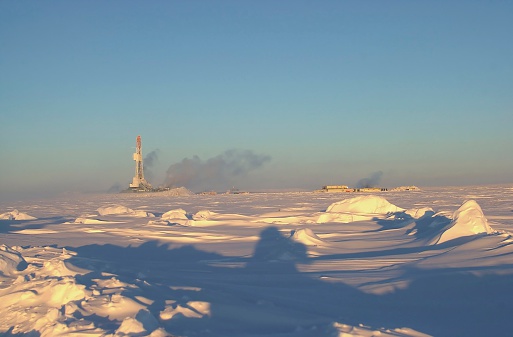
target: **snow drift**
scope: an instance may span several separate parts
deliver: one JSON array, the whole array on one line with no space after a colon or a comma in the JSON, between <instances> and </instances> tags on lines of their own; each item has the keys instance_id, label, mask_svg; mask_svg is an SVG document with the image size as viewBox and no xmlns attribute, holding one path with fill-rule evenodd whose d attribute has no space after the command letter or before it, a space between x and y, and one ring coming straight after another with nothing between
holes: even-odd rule
<instances>
[{"instance_id":1,"label":"snow drift","mask_svg":"<svg viewBox=\"0 0 513 337\"><path fill-rule=\"evenodd\" d=\"M217 214L208 210L201 210L197 212L192 216L192 219L197 221L204 220L208 220L213 216Z\"/></svg>"},{"instance_id":2,"label":"snow drift","mask_svg":"<svg viewBox=\"0 0 513 337\"><path fill-rule=\"evenodd\" d=\"M26 268L27 267L27 263L20 253L5 245L0 245L0 275L9 276L14 276L17 272Z\"/></svg>"},{"instance_id":3,"label":"snow drift","mask_svg":"<svg viewBox=\"0 0 513 337\"><path fill-rule=\"evenodd\" d=\"M382 197L373 195L368 195L364 196L360 196L333 203L327 208L325 213L321 214L317 220L317 223L336 222L347 223L357 221L370 220L374 218L384 218L395 213L404 211L404 209L392 204Z\"/></svg>"},{"instance_id":4,"label":"snow drift","mask_svg":"<svg viewBox=\"0 0 513 337\"><path fill-rule=\"evenodd\" d=\"M382 193L388 200L375 196L345 195L348 200L340 201L341 195L313 193L256 193L248 195L173 197L158 193L82 196L75 200L42 201L24 206L4 205L0 209L36 209L46 217L29 221L0 221L0 287L0 335L53 336L287 336L291 337L366 336L502 336L509 330L513 305L506 295L513 285L511 263L513 254L512 213L513 188L498 187L493 189L439 189L430 193ZM159 214L153 218L135 217L134 204L138 209Z\"/></svg>"},{"instance_id":5,"label":"snow drift","mask_svg":"<svg viewBox=\"0 0 513 337\"><path fill-rule=\"evenodd\" d=\"M404 215L405 214L415 219L419 219L421 218L433 216L435 214L434 210L430 207L424 207L420 208L415 208L404 211Z\"/></svg>"},{"instance_id":6,"label":"snow drift","mask_svg":"<svg viewBox=\"0 0 513 337\"><path fill-rule=\"evenodd\" d=\"M174 209L165 213L161 216L162 220L188 220L187 213L185 210L181 209Z\"/></svg>"},{"instance_id":7,"label":"snow drift","mask_svg":"<svg viewBox=\"0 0 513 337\"><path fill-rule=\"evenodd\" d=\"M122 215L138 217L152 217L155 215L139 210L134 210L125 206L115 204L117 205L114 205L104 206L97 209L98 214L102 216L109 215Z\"/></svg>"},{"instance_id":8,"label":"snow drift","mask_svg":"<svg viewBox=\"0 0 513 337\"><path fill-rule=\"evenodd\" d=\"M456 238L480 234L490 234L495 231L489 226L481 208L475 200L469 200L464 202L458 210L454 212L452 221L446 229L442 233L440 238L435 242L439 244Z\"/></svg>"},{"instance_id":9,"label":"snow drift","mask_svg":"<svg viewBox=\"0 0 513 337\"><path fill-rule=\"evenodd\" d=\"M161 218L162 221L166 221L170 224L178 224L184 226L191 226L194 224L194 220L190 219L188 214L187 213L184 209L178 208L179 209L174 209L167 212L162 215Z\"/></svg>"},{"instance_id":10,"label":"snow drift","mask_svg":"<svg viewBox=\"0 0 513 337\"><path fill-rule=\"evenodd\" d=\"M290 238L295 241L303 244L307 246L321 246L326 244L323 240L316 235L310 228L303 228L296 230L292 231Z\"/></svg>"},{"instance_id":11,"label":"snow drift","mask_svg":"<svg viewBox=\"0 0 513 337\"><path fill-rule=\"evenodd\" d=\"M106 224L113 223L110 221L106 221L93 218L79 217L80 218L76 218L72 223L77 224Z\"/></svg>"},{"instance_id":12,"label":"snow drift","mask_svg":"<svg viewBox=\"0 0 513 337\"><path fill-rule=\"evenodd\" d=\"M19 211L15 209L15 210L8 212L0 214L0 220L35 220L36 218L25 213L19 212Z\"/></svg>"}]
</instances>

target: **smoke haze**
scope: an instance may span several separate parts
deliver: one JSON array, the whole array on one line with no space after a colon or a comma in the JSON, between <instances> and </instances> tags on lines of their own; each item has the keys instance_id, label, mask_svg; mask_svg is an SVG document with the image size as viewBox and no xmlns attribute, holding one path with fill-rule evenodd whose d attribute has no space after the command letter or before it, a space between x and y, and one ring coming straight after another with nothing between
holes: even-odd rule
<instances>
[{"instance_id":1,"label":"smoke haze","mask_svg":"<svg viewBox=\"0 0 513 337\"><path fill-rule=\"evenodd\" d=\"M150 152L145 156L143 160L144 166L144 176L147 181L152 182L153 178L154 178L154 174L152 170L158 161L159 153L160 151L161 150L157 149Z\"/></svg>"},{"instance_id":2,"label":"smoke haze","mask_svg":"<svg viewBox=\"0 0 513 337\"><path fill-rule=\"evenodd\" d=\"M369 177L361 179L357 182L356 187L357 188L366 188L375 187L380 183L383 172L381 171L377 171L379 172L372 173Z\"/></svg>"},{"instance_id":3,"label":"smoke haze","mask_svg":"<svg viewBox=\"0 0 513 337\"><path fill-rule=\"evenodd\" d=\"M123 190L123 187L119 182L115 182L107 191L107 193L118 193Z\"/></svg>"},{"instance_id":4,"label":"smoke haze","mask_svg":"<svg viewBox=\"0 0 513 337\"><path fill-rule=\"evenodd\" d=\"M232 187L238 178L242 178L252 171L261 167L267 162L271 160L271 157L267 155L256 154L250 150L238 150L232 149L204 161L197 156L190 158L185 158L180 162L172 165L168 168L165 182L165 186L170 187L184 187L197 191L227 189Z\"/></svg>"}]
</instances>

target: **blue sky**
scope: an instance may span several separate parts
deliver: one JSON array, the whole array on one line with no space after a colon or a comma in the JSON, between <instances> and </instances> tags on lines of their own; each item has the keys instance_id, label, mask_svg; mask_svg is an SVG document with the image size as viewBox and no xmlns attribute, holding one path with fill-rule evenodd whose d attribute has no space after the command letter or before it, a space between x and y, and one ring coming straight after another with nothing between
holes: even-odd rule
<instances>
[{"instance_id":1,"label":"blue sky","mask_svg":"<svg viewBox=\"0 0 513 337\"><path fill-rule=\"evenodd\" d=\"M381 186L513 183L513 43L513 3L506 1L222 1L0 1L0 153L2 160L0 191L3 199L69 192L107 191L115 182L127 187L135 169L131 158L137 134L143 137L143 154L158 149L158 160L152 168L154 186L163 183L168 167L196 155L205 162L235 148L271 158L265 164L229 182L242 189L318 188L326 184L353 184L381 170Z\"/></svg>"}]
</instances>

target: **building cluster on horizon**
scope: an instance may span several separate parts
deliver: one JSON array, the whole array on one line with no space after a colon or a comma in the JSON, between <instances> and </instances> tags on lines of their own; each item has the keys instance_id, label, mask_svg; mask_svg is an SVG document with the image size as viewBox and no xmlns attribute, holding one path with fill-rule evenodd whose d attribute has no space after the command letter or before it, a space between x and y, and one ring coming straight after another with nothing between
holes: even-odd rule
<instances>
[{"instance_id":1,"label":"building cluster on horizon","mask_svg":"<svg viewBox=\"0 0 513 337\"><path fill-rule=\"evenodd\" d=\"M135 174L128 188L122 192L155 192L170 191L169 187L161 188L153 188L151 184L144 178L142 147L142 142L141 137L139 134L136 139L136 150L133 155L133 159L135 162ZM319 190L314 191L317 192L345 192L349 193L354 192L385 192L390 190L388 188L378 187L371 187L351 188L346 185L325 185ZM392 189L389 191L421 191L417 186L401 186ZM225 192L228 194L247 194L250 192L243 192L234 187ZM214 195L218 192L212 191L205 191L198 194L203 194Z\"/></svg>"},{"instance_id":2,"label":"building cluster on horizon","mask_svg":"<svg viewBox=\"0 0 513 337\"><path fill-rule=\"evenodd\" d=\"M348 185L325 185L317 192L344 192L348 193L357 192L385 192L389 191L389 188L377 187L350 188ZM421 191L417 186L401 186L390 189L391 191Z\"/></svg>"}]
</instances>

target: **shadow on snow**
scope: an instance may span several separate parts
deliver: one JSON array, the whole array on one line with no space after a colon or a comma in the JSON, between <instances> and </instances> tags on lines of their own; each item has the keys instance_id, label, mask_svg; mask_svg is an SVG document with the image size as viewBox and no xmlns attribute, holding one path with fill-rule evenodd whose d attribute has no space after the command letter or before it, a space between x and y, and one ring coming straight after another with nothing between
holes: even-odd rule
<instances>
[{"instance_id":1,"label":"shadow on snow","mask_svg":"<svg viewBox=\"0 0 513 337\"><path fill-rule=\"evenodd\" d=\"M301 273L296 265L314 262L307 254L307 247L282 235L276 227L271 226L264 229L251 257L230 257L200 250L191 245L176 247L161 244L157 241L147 242L137 247L122 247L111 245L92 245L72 249L79 254L68 261L75 265L89 269L91 273L76 278L88 287L94 284L94 280L111 278L102 272L113 274L120 280L138 287L124 289L122 294L136 301L138 296L145 296L153 302L147 308L157 320L166 308L181 308L182 312L168 319L161 317L160 323L170 334L184 336L221 336L225 337L246 336L307 336L326 337L339 335L333 323L337 322L354 326L364 325L376 329L384 327L389 329L407 327L436 336L482 336L486 335L505 336L511 333L510 317L513 307L508 295L513 287L513 278L509 275L474 276L469 270L440 269L432 270L405 269L404 277L413 280L407 288L384 295L368 294L343 283L332 283L321 280L318 275ZM397 254L402 251L382 251L356 254L342 254L324 258L364 258L370 256ZM97 324L106 329L115 329L115 324L104 318ZM209 303L208 313L196 309L190 303ZM186 308L191 315L182 314Z\"/></svg>"},{"instance_id":2,"label":"shadow on snow","mask_svg":"<svg viewBox=\"0 0 513 337\"><path fill-rule=\"evenodd\" d=\"M41 229L45 228L49 226L61 224L71 220L68 217L56 216L57 217L39 218L31 220L0 220L0 233L11 234L24 230L34 230Z\"/></svg>"}]
</instances>

